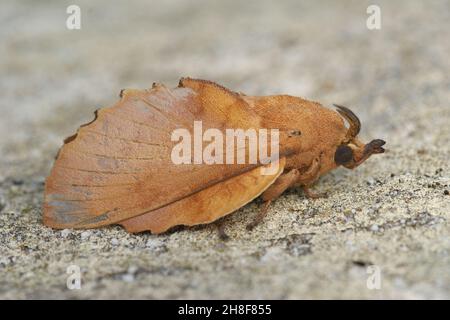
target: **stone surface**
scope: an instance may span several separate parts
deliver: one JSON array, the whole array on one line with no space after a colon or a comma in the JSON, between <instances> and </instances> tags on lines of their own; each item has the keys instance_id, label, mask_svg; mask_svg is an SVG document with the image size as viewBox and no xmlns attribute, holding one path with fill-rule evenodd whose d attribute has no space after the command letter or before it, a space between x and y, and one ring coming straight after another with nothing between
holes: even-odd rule
<instances>
[{"instance_id":1,"label":"stone surface","mask_svg":"<svg viewBox=\"0 0 450 320\"><path fill-rule=\"evenodd\" d=\"M450 82L449 1L376 1L381 7L382 29L370 32L366 27L366 7L374 1L286 1L281 3L268 1L210 2L172 0L152 3L129 1L114 5L109 2L76 1L82 11L82 30L70 31L65 28L65 3L49 1L1 2L0 7L0 71L0 149L0 298L403 298L450 298L450 226L449 167L450 145ZM300 190L291 190L274 203L266 220L250 234L244 227L258 211L261 202L255 201L225 219L230 242L219 241L214 225L183 229L159 236L148 234L129 235L120 226L86 231L70 230L54 231L41 225L43 183L63 138L73 133L79 125L91 119L96 108L114 104L121 88L147 88L156 80L174 87L181 75L214 80L232 89L252 94L285 93L314 99L330 107L333 102L348 105L361 117L363 139L381 138L387 141L388 153L372 158L355 171L340 169L322 178L316 188L329 194L328 199L306 200ZM66 285L69 265L79 265L82 276L81 290L69 290ZM371 291L367 286L372 264L381 272L381 289Z\"/></svg>"}]
</instances>

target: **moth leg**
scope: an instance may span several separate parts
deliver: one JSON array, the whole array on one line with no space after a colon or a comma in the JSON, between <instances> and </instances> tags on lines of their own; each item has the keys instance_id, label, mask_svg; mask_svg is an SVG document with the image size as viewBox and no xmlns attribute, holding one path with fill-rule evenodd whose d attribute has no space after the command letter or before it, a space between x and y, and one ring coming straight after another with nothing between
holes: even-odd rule
<instances>
[{"instance_id":1,"label":"moth leg","mask_svg":"<svg viewBox=\"0 0 450 320\"><path fill-rule=\"evenodd\" d=\"M225 224L223 220L224 219L219 219L221 220L217 222L217 229L219 238L223 241L227 241L230 238L225 231Z\"/></svg>"},{"instance_id":2,"label":"moth leg","mask_svg":"<svg viewBox=\"0 0 450 320\"><path fill-rule=\"evenodd\" d=\"M302 188L307 198L312 199L325 198L327 197L327 193L323 192L324 193L316 193L310 190L310 186L305 186L307 185L303 186L302 187Z\"/></svg>"},{"instance_id":3,"label":"moth leg","mask_svg":"<svg viewBox=\"0 0 450 320\"><path fill-rule=\"evenodd\" d=\"M302 188L307 198L314 199L320 198L327 197L327 193L315 193L310 190L311 185L319 178L320 172L320 162L319 158L316 158L311 165L300 177L297 182L297 184L301 185Z\"/></svg>"},{"instance_id":4,"label":"moth leg","mask_svg":"<svg viewBox=\"0 0 450 320\"><path fill-rule=\"evenodd\" d=\"M248 229L246 230L251 230L256 226L263 220L267 213L269 207L271 203L271 200L269 200L264 202L263 206L258 214L251 223L247 224L246 228Z\"/></svg>"},{"instance_id":5,"label":"moth leg","mask_svg":"<svg viewBox=\"0 0 450 320\"><path fill-rule=\"evenodd\" d=\"M247 225L247 230L252 230L256 226L263 220L267 213L269 207L272 201L279 197L285 190L292 186L297 182L300 175L299 171L297 169L293 169L288 172L282 175L263 193L261 197L264 202L263 206L258 214L252 222Z\"/></svg>"}]
</instances>

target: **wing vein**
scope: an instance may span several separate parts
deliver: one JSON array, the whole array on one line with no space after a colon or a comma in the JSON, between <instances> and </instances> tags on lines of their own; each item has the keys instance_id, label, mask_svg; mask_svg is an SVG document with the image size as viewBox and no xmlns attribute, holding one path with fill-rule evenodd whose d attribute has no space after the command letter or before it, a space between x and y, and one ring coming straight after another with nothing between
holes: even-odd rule
<instances>
[{"instance_id":1,"label":"wing vein","mask_svg":"<svg viewBox=\"0 0 450 320\"><path fill-rule=\"evenodd\" d=\"M109 135L93 130L88 129L84 129L85 132L87 132L103 136L110 138L124 141L128 142L132 142L138 144L144 144L154 146L167 147L167 145L163 144L153 143L137 140L133 140L120 137L116 136Z\"/></svg>"}]
</instances>

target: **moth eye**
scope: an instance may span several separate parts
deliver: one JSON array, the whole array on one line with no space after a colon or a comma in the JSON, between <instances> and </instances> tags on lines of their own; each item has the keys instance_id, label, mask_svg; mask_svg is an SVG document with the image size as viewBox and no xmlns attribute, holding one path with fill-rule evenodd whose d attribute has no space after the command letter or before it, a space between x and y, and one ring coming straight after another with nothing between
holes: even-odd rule
<instances>
[{"instance_id":1,"label":"moth eye","mask_svg":"<svg viewBox=\"0 0 450 320\"><path fill-rule=\"evenodd\" d=\"M334 160L336 164L341 165L345 164L352 160L353 158L353 152L351 148L349 146L345 145L340 145L337 149L335 153Z\"/></svg>"}]
</instances>

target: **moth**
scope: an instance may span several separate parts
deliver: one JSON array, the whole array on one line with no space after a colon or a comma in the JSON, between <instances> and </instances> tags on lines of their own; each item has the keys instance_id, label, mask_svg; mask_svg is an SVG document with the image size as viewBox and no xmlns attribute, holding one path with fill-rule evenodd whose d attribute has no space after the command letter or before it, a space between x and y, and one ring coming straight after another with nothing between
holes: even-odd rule
<instances>
[{"instance_id":1,"label":"moth","mask_svg":"<svg viewBox=\"0 0 450 320\"><path fill-rule=\"evenodd\" d=\"M356 168L373 154L383 153L384 140L377 139L365 144L356 138L362 125L356 115L347 107L336 105L337 111L326 108L319 103L288 95L250 96L232 91L210 81L182 78L177 87L172 89L156 83L148 90L121 90L119 101L112 107L97 110L93 121L80 127L76 134L67 138L59 151L50 174L46 179L43 209L43 224L53 228L95 228L113 224L121 225L130 233L150 231L156 235L178 225L190 226L210 223L235 211L259 196L264 200L261 210L247 228L252 229L263 220L271 203L290 187L301 187L308 198L322 197L310 190L319 177L340 166L350 169ZM172 138L176 130L194 134L195 124L200 122L204 129L214 129L216 133L224 133L229 129L254 130L277 130L277 155L256 162L224 163L173 162L174 148L180 143ZM274 165L270 175L260 170ZM221 225L218 233L223 237L227 237ZM245 149L245 157L250 157L250 151ZM200 141L202 147L208 142ZM187 153L188 160L194 156Z\"/></svg>"}]
</instances>

